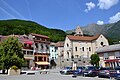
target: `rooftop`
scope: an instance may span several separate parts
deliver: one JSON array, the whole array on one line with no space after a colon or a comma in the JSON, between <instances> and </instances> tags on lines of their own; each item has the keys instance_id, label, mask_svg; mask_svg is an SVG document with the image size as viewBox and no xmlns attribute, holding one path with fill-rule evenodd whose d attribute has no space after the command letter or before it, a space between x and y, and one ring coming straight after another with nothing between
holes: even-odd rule
<instances>
[{"instance_id":1,"label":"rooftop","mask_svg":"<svg viewBox=\"0 0 120 80\"><path fill-rule=\"evenodd\" d=\"M105 46L97 49L96 52L97 53L108 52L112 51L116 51L120 50L120 44L114 44L116 45Z\"/></svg>"},{"instance_id":2,"label":"rooftop","mask_svg":"<svg viewBox=\"0 0 120 80\"><path fill-rule=\"evenodd\" d=\"M54 45L57 47L63 47L64 46L64 42L60 41L61 42L58 42Z\"/></svg>"},{"instance_id":3,"label":"rooftop","mask_svg":"<svg viewBox=\"0 0 120 80\"><path fill-rule=\"evenodd\" d=\"M31 33L32 36L36 36L49 39L49 37L44 35L37 34Z\"/></svg>"},{"instance_id":4,"label":"rooftop","mask_svg":"<svg viewBox=\"0 0 120 80\"><path fill-rule=\"evenodd\" d=\"M90 36L79 36L67 35L67 36L70 40L81 41L92 41L97 39L100 35Z\"/></svg>"}]
</instances>

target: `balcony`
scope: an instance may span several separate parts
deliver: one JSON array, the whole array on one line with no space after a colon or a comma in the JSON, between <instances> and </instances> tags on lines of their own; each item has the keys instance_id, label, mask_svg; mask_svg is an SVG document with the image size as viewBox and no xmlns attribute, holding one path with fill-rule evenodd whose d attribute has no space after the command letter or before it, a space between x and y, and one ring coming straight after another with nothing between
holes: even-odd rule
<instances>
[{"instance_id":1,"label":"balcony","mask_svg":"<svg viewBox=\"0 0 120 80\"><path fill-rule=\"evenodd\" d=\"M33 50L35 48L31 47L23 47L23 49L28 49Z\"/></svg>"},{"instance_id":2,"label":"balcony","mask_svg":"<svg viewBox=\"0 0 120 80\"><path fill-rule=\"evenodd\" d=\"M24 55L24 58L27 59L34 60L34 55Z\"/></svg>"},{"instance_id":3,"label":"balcony","mask_svg":"<svg viewBox=\"0 0 120 80\"><path fill-rule=\"evenodd\" d=\"M35 42L44 43L50 44L50 41L46 41L38 40L34 39Z\"/></svg>"}]
</instances>

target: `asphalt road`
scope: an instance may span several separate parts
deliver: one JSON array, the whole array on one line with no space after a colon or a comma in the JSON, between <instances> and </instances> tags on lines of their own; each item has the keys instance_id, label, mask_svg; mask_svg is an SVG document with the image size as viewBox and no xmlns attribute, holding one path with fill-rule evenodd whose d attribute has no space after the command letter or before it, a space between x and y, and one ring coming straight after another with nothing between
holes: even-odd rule
<instances>
[{"instance_id":1,"label":"asphalt road","mask_svg":"<svg viewBox=\"0 0 120 80\"><path fill-rule=\"evenodd\" d=\"M72 75L61 75L58 71L50 70L50 73L48 74L43 74L35 73L35 75L24 75L12 76L4 75L0 75L0 80L109 80L109 79L94 77L85 77L79 76L75 78L72 77Z\"/></svg>"}]
</instances>

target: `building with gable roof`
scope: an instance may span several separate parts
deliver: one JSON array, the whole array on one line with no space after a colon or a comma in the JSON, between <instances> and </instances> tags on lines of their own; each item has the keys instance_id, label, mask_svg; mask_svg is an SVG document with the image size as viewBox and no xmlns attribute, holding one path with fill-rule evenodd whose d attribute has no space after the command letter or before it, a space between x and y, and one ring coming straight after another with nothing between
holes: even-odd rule
<instances>
[{"instance_id":1,"label":"building with gable roof","mask_svg":"<svg viewBox=\"0 0 120 80\"><path fill-rule=\"evenodd\" d=\"M101 47L109 45L108 41L102 34L93 36L84 36L82 30L81 31L80 26L77 26L76 30L75 33L76 31L75 35L67 35L65 40L64 47L64 59L67 59L67 61L70 61L74 58L83 58L89 60L90 60L90 56L94 53L95 53L96 49L100 48ZM88 61L82 61L85 63ZM80 59L79 61L81 61Z\"/></svg>"}]
</instances>

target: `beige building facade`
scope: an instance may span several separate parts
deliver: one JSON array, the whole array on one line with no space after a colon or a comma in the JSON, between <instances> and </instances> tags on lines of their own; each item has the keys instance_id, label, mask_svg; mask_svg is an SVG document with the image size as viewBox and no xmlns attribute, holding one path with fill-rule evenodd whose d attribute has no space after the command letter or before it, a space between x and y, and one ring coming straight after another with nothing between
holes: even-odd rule
<instances>
[{"instance_id":1,"label":"beige building facade","mask_svg":"<svg viewBox=\"0 0 120 80\"><path fill-rule=\"evenodd\" d=\"M71 60L73 58L82 58L90 60L90 56L94 53L95 53L95 51L99 48L104 46L108 46L109 45L108 41L102 34L93 36L85 36L81 34L82 33L84 33L80 31L82 31L79 26L79 31L75 31L81 33L80 34L79 36L78 34L73 36L74 35L67 35L65 40L64 47L64 59L68 59Z\"/></svg>"},{"instance_id":2,"label":"beige building facade","mask_svg":"<svg viewBox=\"0 0 120 80\"><path fill-rule=\"evenodd\" d=\"M113 67L120 66L120 44L115 44L117 45L112 45L103 47L98 49L96 52L99 56L100 58L100 66L107 67Z\"/></svg>"},{"instance_id":3,"label":"beige building facade","mask_svg":"<svg viewBox=\"0 0 120 80\"><path fill-rule=\"evenodd\" d=\"M101 34L102 35L91 36L93 37L83 36L72 36L70 35L66 36L64 47L64 58L71 58L73 56L75 58L84 57L88 58L92 55L91 54L95 53L96 49L100 48L101 47L109 45L108 42L108 40Z\"/></svg>"}]
</instances>

